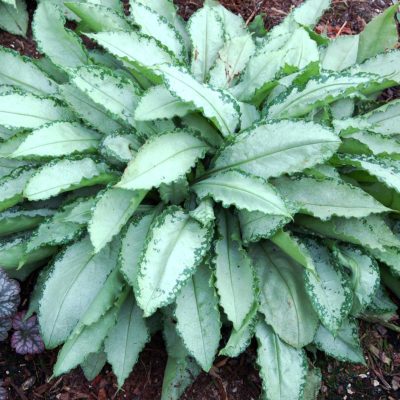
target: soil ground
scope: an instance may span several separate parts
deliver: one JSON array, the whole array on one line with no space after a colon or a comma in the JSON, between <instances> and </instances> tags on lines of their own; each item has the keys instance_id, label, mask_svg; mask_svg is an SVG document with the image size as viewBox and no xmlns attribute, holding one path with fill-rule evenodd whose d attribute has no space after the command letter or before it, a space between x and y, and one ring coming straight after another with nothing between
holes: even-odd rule
<instances>
[{"instance_id":1,"label":"soil ground","mask_svg":"<svg viewBox=\"0 0 400 400\"><path fill-rule=\"evenodd\" d=\"M101 374L91 382L86 381L81 371L77 369L62 377L50 380L53 365L57 355L57 351L49 351L37 356L19 356L12 352L7 341L0 344L0 378L8 391L10 400L113 400L156 400L160 398L164 367L166 363L166 354L161 336L158 335L146 346L134 370L122 389L118 391L115 379L109 367L105 367ZM379 325L361 324L362 342L367 361L367 366L344 364L318 353L315 365L321 368L323 373L323 383L320 398L329 400L366 399L395 400L400 398L400 336ZM236 359L218 358L209 374L202 373L184 395L182 400L257 400L261 391L261 382L257 371L253 366L255 358L254 342L245 353ZM333 8L325 14L317 28L320 32L325 31L332 37L341 34L359 33L370 19L392 4L391 0L333 0ZM292 8L300 4L302 0L220 0L225 6L235 12L242 14L245 20L249 22L259 13L265 13L265 24L268 28L280 22ZM30 33L26 39L9 34L0 30L0 45L12 48L23 54L35 57L40 57ZM183 17L187 18L202 5L202 0L175 0ZM390 98L399 96L395 89L386 93L386 97ZM33 282L29 281L24 286L26 295ZM31 0L29 7L31 13L36 5ZM26 309L27 294L21 306Z\"/></svg>"}]
</instances>

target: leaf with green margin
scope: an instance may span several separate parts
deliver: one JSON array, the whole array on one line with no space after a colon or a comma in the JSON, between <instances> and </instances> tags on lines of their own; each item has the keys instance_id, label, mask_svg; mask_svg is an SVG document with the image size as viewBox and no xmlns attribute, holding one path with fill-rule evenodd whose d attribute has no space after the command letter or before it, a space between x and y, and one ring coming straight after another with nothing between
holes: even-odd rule
<instances>
[{"instance_id":1,"label":"leaf with green margin","mask_svg":"<svg viewBox=\"0 0 400 400\"><path fill-rule=\"evenodd\" d=\"M351 311L352 315L357 315L365 309L371 302L380 284L380 276L379 267L376 261L358 248L347 245L345 246L335 246L333 253L337 260L337 262L347 268L351 274L350 281L354 293L352 310Z\"/></svg>"},{"instance_id":2,"label":"leaf with green margin","mask_svg":"<svg viewBox=\"0 0 400 400\"><path fill-rule=\"evenodd\" d=\"M118 175L109 168L105 163L97 162L90 158L85 158L81 159L66 159L56 160L42 166L38 170L29 180L24 190L24 196L30 200L43 200L59 194L65 192L88 186L93 186L99 184L106 184L115 181Z\"/></svg>"},{"instance_id":3,"label":"leaf with green margin","mask_svg":"<svg viewBox=\"0 0 400 400\"><path fill-rule=\"evenodd\" d=\"M387 213L391 210L385 207L371 196L358 187L349 184L339 179L331 178L317 179L310 177L301 176L297 177L282 177L277 179L273 182L284 199L295 204L296 208L302 213L311 215L324 221L336 216L348 218L353 217L359 218L366 217L371 214Z\"/></svg>"},{"instance_id":4,"label":"leaf with green margin","mask_svg":"<svg viewBox=\"0 0 400 400\"><path fill-rule=\"evenodd\" d=\"M184 176L194 166L197 160L204 157L209 147L207 144L198 138L191 132L185 129L182 129L156 136L148 140L145 145L141 147L135 157L128 165L117 187L132 190L149 190L153 187L158 187L163 183L168 184Z\"/></svg>"},{"instance_id":5,"label":"leaf with green margin","mask_svg":"<svg viewBox=\"0 0 400 400\"><path fill-rule=\"evenodd\" d=\"M365 364L365 362L359 339L357 324L355 320L349 318L349 319L344 320L339 330L334 335L321 324L315 337L314 342L318 349L335 358L341 361Z\"/></svg>"},{"instance_id":6,"label":"leaf with green margin","mask_svg":"<svg viewBox=\"0 0 400 400\"><path fill-rule=\"evenodd\" d=\"M302 268L284 253L276 247L268 242L263 241L258 244L250 246L250 252L260 284L260 300L259 311L263 313L265 317L265 321L270 324L277 335L288 344L297 348L301 348L311 343L313 339L318 326L319 320L307 295L303 281L303 273Z\"/></svg>"},{"instance_id":7,"label":"leaf with green margin","mask_svg":"<svg viewBox=\"0 0 400 400\"><path fill-rule=\"evenodd\" d=\"M400 262L399 264L400 251L399 247L386 247L383 251L375 249L369 251L370 254L377 260L382 263L386 264L389 268L392 274L397 277L400 277Z\"/></svg>"},{"instance_id":8,"label":"leaf with green margin","mask_svg":"<svg viewBox=\"0 0 400 400\"><path fill-rule=\"evenodd\" d=\"M94 204L94 198L82 199L81 198L76 201L65 206L52 217L41 224L34 234L31 237L27 244L27 250L32 251L48 245L54 246L67 244L78 238L84 231L84 227L89 221L91 214L91 209Z\"/></svg>"},{"instance_id":9,"label":"leaf with green margin","mask_svg":"<svg viewBox=\"0 0 400 400\"><path fill-rule=\"evenodd\" d=\"M58 354L57 361L53 369L53 373L55 376L59 376L69 371L85 361L90 354L100 350L108 331L115 325L117 309L113 308L106 313L101 319L94 324L86 327L79 333L70 336Z\"/></svg>"},{"instance_id":10,"label":"leaf with green margin","mask_svg":"<svg viewBox=\"0 0 400 400\"><path fill-rule=\"evenodd\" d=\"M41 1L38 5L35 12L32 25L33 34L39 50L47 56L54 64L62 69L75 67L87 64L89 60L87 53L78 35L64 26L66 22L60 8L48 1Z\"/></svg>"},{"instance_id":11,"label":"leaf with green margin","mask_svg":"<svg viewBox=\"0 0 400 400\"><path fill-rule=\"evenodd\" d=\"M217 217L217 223L219 236L215 243L215 256L213 260L215 267L215 286L218 292L220 300L220 304L224 310L228 318L233 324L234 330L239 330L250 310L255 300L255 279L253 267L250 259L238 240L240 236L239 224L235 217L227 210L221 209Z\"/></svg>"},{"instance_id":12,"label":"leaf with green margin","mask_svg":"<svg viewBox=\"0 0 400 400\"><path fill-rule=\"evenodd\" d=\"M360 34L360 40L357 58L357 62L360 63L369 58L384 52L388 49L394 48L397 44L399 39L397 29L397 25L395 21L395 15L399 8L398 4L394 4L369 22Z\"/></svg>"},{"instance_id":13,"label":"leaf with green margin","mask_svg":"<svg viewBox=\"0 0 400 400\"><path fill-rule=\"evenodd\" d=\"M159 191L161 199L164 203L167 203L179 205L181 203L189 196L189 184L185 176L175 181L168 184L160 184Z\"/></svg>"},{"instance_id":14,"label":"leaf with green margin","mask_svg":"<svg viewBox=\"0 0 400 400\"><path fill-rule=\"evenodd\" d=\"M262 380L262 385L267 399L276 400L301 400L307 372L307 360L304 350L294 348L281 341L271 328L260 318L256 327L256 335L258 343L257 358L257 363L260 368L260 373Z\"/></svg>"},{"instance_id":15,"label":"leaf with green margin","mask_svg":"<svg viewBox=\"0 0 400 400\"><path fill-rule=\"evenodd\" d=\"M25 210L21 208L17 208L15 209L11 209L0 213L0 237L32 229L39 225L44 219L53 215L55 210L45 209L29 210Z\"/></svg>"},{"instance_id":16,"label":"leaf with green margin","mask_svg":"<svg viewBox=\"0 0 400 400\"><path fill-rule=\"evenodd\" d=\"M365 170L369 174L375 177L380 182L400 193L400 160L393 160L386 158L378 158L373 156L359 155L341 155L335 155L334 162L337 165L347 165Z\"/></svg>"},{"instance_id":17,"label":"leaf with green margin","mask_svg":"<svg viewBox=\"0 0 400 400\"><path fill-rule=\"evenodd\" d=\"M172 95L166 87L161 85L158 85L150 88L143 94L135 111L135 119L139 121L149 121L159 119L166 119L176 117L174 116L183 117L195 109L190 103L184 102Z\"/></svg>"},{"instance_id":18,"label":"leaf with green margin","mask_svg":"<svg viewBox=\"0 0 400 400\"><path fill-rule=\"evenodd\" d=\"M142 143L142 140L138 138L136 134L125 133L119 132L115 132L117 133L112 133L104 137L101 143L100 148L100 152L107 161L118 166L123 166L133 159L137 151L140 147Z\"/></svg>"},{"instance_id":19,"label":"leaf with green margin","mask_svg":"<svg viewBox=\"0 0 400 400\"><path fill-rule=\"evenodd\" d=\"M93 256L93 248L88 237L71 245L55 260L45 286L40 304L39 318L43 340L48 348L56 347L66 340L81 318L89 308L104 284L108 276L116 265L118 250L118 246L109 246L99 253ZM93 348L89 353L98 350Z\"/></svg>"},{"instance_id":20,"label":"leaf with green margin","mask_svg":"<svg viewBox=\"0 0 400 400\"><path fill-rule=\"evenodd\" d=\"M96 202L92 210L92 214L91 219L88 225L88 231L92 243L96 253L103 249L105 245L109 243L120 231L137 209L143 199L146 195L148 191L131 191L113 187L110 187L98 194L96 198Z\"/></svg>"},{"instance_id":21,"label":"leaf with green margin","mask_svg":"<svg viewBox=\"0 0 400 400\"><path fill-rule=\"evenodd\" d=\"M321 236L330 238L362 246L370 250L376 250L383 251L388 247L400 247L400 241L393 233L383 218L377 215L370 215L369 217L358 219L354 218L344 219L346 218L333 217L331 220L323 222L314 218L306 216L300 216L295 219L297 223L317 233Z\"/></svg>"},{"instance_id":22,"label":"leaf with green margin","mask_svg":"<svg viewBox=\"0 0 400 400\"><path fill-rule=\"evenodd\" d=\"M277 231L290 222L290 218L280 215L269 215L259 212L249 212L245 210L240 210L238 214L240 222L242 238L245 244L248 244L252 242L257 242L261 239L266 239L272 237Z\"/></svg>"},{"instance_id":23,"label":"leaf with green margin","mask_svg":"<svg viewBox=\"0 0 400 400\"><path fill-rule=\"evenodd\" d=\"M22 131L23 132L16 133L6 140L0 142L0 156L2 157L9 158L10 156L19 146L25 139L28 135L28 132Z\"/></svg>"},{"instance_id":24,"label":"leaf with green margin","mask_svg":"<svg viewBox=\"0 0 400 400\"><path fill-rule=\"evenodd\" d=\"M257 315L259 306L258 302L254 302L242 325L238 330L232 329L229 339L224 348L220 350L219 355L224 355L233 358L237 357L243 352L244 352L249 345L254 335L257 321Z\"/></svg>"},{"instance_id":25,"label":"leaf with green margin","mask_svg":"<svg viewBox=\"0 0 400 400\"><path fill-rule=\"evenodd\" d=\"M340 132L342 136L355 132L364 131L374 132L386 136L398 135L399 133L398 127L400 122L400 99L398 100L394 100L383 105L365 114L352 118L341 120L334 120L333 123L336 131Z\"/></svg>"},{"instance_id":26,"label":"leaf with green margin","mask_svg":"<svg viewBox=\"0 0 400 400\"><path fill-rule=\"evenodd\" d=\"M37 96L32 93L12 92L0 94L0 125L9 128L18 128L35 129L46 123L58 121L72 121L76 119L68 108L51 98Z\"/></svg>"},{"instance_id":27,"label":"leaf with green margin","mask_svg":"<svg viewBox=\"0 0 400 400\"><path fill-rule=\"evenodd\" d=\"M15 170L10 174L0 179L0 211L3 211L23 201L24 199L24 191L27 184L36 171L35 169L28 167L22 167Z\"/></svg>"},{"instance_id":28,"label":"leaf with green margin","mask_svg":"<svg viewBox=\"0 0 400 400\"><path fill-rule=\"evenodd\" d=\"M81 32L92 32L123 31L128 31L133 29L121 13L106 6L97 4L76 2L64 2L64 5L80 18L80 21L78 27Z\"/></svg>"},{"instance_id":29,"label":"leaf with green margin","mask_svg":"<svg viewBox=\"0 0 400 400\"><path fill-rule=\"evenodd\" d=\"M204 6L193 14L190 19L187 28L192 46L192 51L191 74L200 82L206 81L209 71L217 59L219 50L224 46L224 27L221 19L218 13L211 7L207 3Z\"/></svg>"},{"instance_id":30,"label":"leaf with green margin","mask_svg":"<svg viewBox=\"0 0 400 400\"><path fill-rule=\"evenodd\" d=\"M166 49L158 44L153 38L142 35L136 32L120 32L102 32L94 34L88 34L87 36L104 48L113 55L126 62L128 66L135 67L151 67L158 64L167 63L175 63L176 61L173 55L169 53Z\"/></svg>"},{"instance_id":31,"label":"leaf with green margin","mask_svg":"<svg viewBox=\"0 0 400 400\"><path fill-rule=\"evenodd\" d=\"M238 210L257 211L262 212L265 214L280 215L290 217L290 214L284 202L274 187L262 179L240 171L233 170L213 175L204 180L197 181L191 188L197 195L201 199L211 197L216 201L222 202L223 207L227 208L233 204Z\"/></svg>"},{"instance_id":32,"label":"leaf with green margin","mask_svg":"<svg viewBox=\"0 0 400 400\"><path fill-rule=\"evenodd\" d=\"M209 83L214 86L224 89L231 87L235 79L245 68L250 58L254 53L256 48L252 36L249 34L246 35L232 38L230 41L226 42L223 48L219 50L217 58L209 73L210 75Z\"/></svg>"},{"instance_id":33,"label":"leaf with green margin","mask_svg":"<svg viewBox=\"0 0 400 400\"><path fill-rule=\"evenodd\" d=\"M78 123L62 122L55 122L35 130L26 136L22 142L13 152L9 157L20 159L34 159L59 157L83 153L94 153L97 149L101 138L100 134L83 126Z\"/></svg>"},{"instance_id":34,"label":"leaf with green margin","mask_svg":"<svg viewBox=\"0 0 400 400\"><path fill-rule=\"evenodd\" d=\"M304 388L303 400L317 400L319 392L320 392L322 381L322 374L320 369L318 368L314 368L310 367L308 371L306 377L306 382Z\"/></svg>"},{"instance_id":35,"label":"leaf with green margin","mask_svg":"<svg viewBox=\"0 0 400 400\"><path fill-rule=\"evenodd\" d=\"M353 295L349 283L341 269L336 265L329 251L315 240L308 239L303 241L306 246L313 260L317 274L305 270L304 280L305 288L314 307L314 308L323 324L331 331L336 333L345 319L351 311L353 300Z\"/></svg>"},{"instance_id":36,"label":"leaf with green margin","mask_svg":"<svg viewBox=\"0 0 400 400\"><path fill-rule=\"evenodd\" d=\"M166 47L170 52L174 54L177 59L181 61L185 61L186 55L186 50L184 40L174 26L162 15L155 12L140 1L130 0L130 4L131 10L130 17L134 24L139 27L142 34L152 37Z\"/></svg>"},{"instance_id":37,"label":"leaf with green margin","mask_svg":"<svg viewBox=\"0 0 400 400\"><path fill-rule=\"evenodd\" d=\"M146 241L139 265L137 299L138 303L144 311L146 317L150 316L160 307L170 304L201 262L209 248L212 232L207 228L203 227L180 208L176 206L170 206L155 221Z\"/></svg>"},{"instance_id":38,"label":"leaf with green margin","mask_svg":"<svg viewBox=\"0 0 400 400\"><path fill-rule=\"evenodd\" d=\"M214 222L215 218L214 209L214 204L211 198L205 198L205 199L201 201L195 209L191 211L189 211L189 215L194 219L204 226L208 226Z\"/></svg>"},{"instance_id":39,"label":"leaf with green margin","mask_svg":"<svg viewBox=\"0 0 400 400\"><path fill-rule=\"evenodd\" d=\"M27 9L26 4L24 0L15 0L15 6L12 4L4 4L4 1L0 2L0 28L11 33L15 35L20 35L26 38L29 22L29 15Z\"/></svg>"},{"instance_id":40,"label":"leaf with green margin","mask_svg":"<svg viewBox=\"0 0 400 400\"><path fill-rule=\"evenodd\" d=\"M284 120L286 121L262 122L237 135L231 144L227 145L219 154L211 166L209 174L232 169L239 169L245 172L267 179L271 177L276 177L285 173L289 174L309 168L330 158L337 150L340 140L331 130L311 122Z\"/></svg>"},{"instance_id":41,"label":"leaf with green margin","mask_svg":"<svg viewBox=\"0 0 400 400\"><path fill-rule=\"evenodd\" d=\"M294 118L301 117L322 106L328 105L340 99L352 97L363 94L370 94L394 85L390 82L375 75L360 73L332 73L330 74L324 74L308 81L304 88L299 88L295 86L291 87L274 99L272 103L265 108L265 114L270 118L275 119Z\"/></svg>"},{"instance_id":42,"label":"leaf with green margin","mask_svg":"<svg viewBox=\"0 0 400 400\"><path fill-rule=\"evenodd\" d=\"M89 96L84 93L79 91L76 87L70 84L66 84L59 87L61 93L64 101L65 101L77 116L78 116L90 126L105 134L109 134L118 130L126 128L122 121L114 120L110 118L107 112L102 106L95 103L91 100Z\"/></svg>"},{"instance_id":43,"label":"leaf with green margin","mask_svg":"<svg viewBox=\"0 0 400 400\"><path fill-rule=\"evenodd\" d=\"M137 306L132 292L130 293L121 308L117 320L116 325L110 330L104 343L107 356L107 361L111 364L113 371L117 377L118 387L121 388L124 382L129 375L138 359L139 354L149 339L149 333L144 319L142 310Z\"/></svg>"},{"instance_id":44,"label":"leaf with green margin","mask_svg":"<svg viewBox=\"0 0 400 400\"><path fill-rule=\"evenodd\" d=\"M39 314L39 306L42 296L45 285L50 273L51 269L51 264L47 264L40 272L36 280L35 285L30 295L29 303L29 307L25 315L25 320L31 317L34 313Z\"/></svg>"},{"instance_id":45,"label":"leaf with green margin","mask_svg":"<svg viewBox=\"0 0 400 400\"><path fill-rule=\"evenodd\" d=\"M45 263L45 261L55 253L57 249L49 246L30 252L26 252L26 245L31 233L29 232L23 232L23 233L7 237L5 240L0 241L0 252L1 268L5 270L10 278L21 280L25 280L30 274L33 271Z\"/></svg>"},{"instance_id":46,"label":"leaf with green margin","mask_svg":"<svg viewBox=\"0 0 400 400\"><path fill-rule=\"evenodd\" d=\"M102 349L101 351L89 354L86 358L81 364L81 367L85 377L89 382L93 380L98 376L105 365L107 360L106 355Z\"/></svg>"},{"instance_id":47,"label":"leaf with green margin","mask_svg":"<svg viewBox=\"0 0 400 400\"><path fill-rule=\"evenodd\" d=\"M103 67L92 65L78 68L71 73L71 81L78 89L86 94L92 101L101 106L108 111L110 115L132 126L135 126L134 111L138 104L139 98L139 89L130 81L117 75L110 70Z\"/></svg>"},{"instance_id":48,"label":"leaf with green margin","mask_svg":"<svg viewBox=\"0 0 400 400\"><path fill-rule=\"evenodd\" d=\"M240 108L237 102L232 95L226 91L216 89L208 85L199 82L191 75L185 69L170 65L163 64L154 68L154 71L161 75L168 90L175 96L185 102L189 102L207 118L212 121L225 137L234 133L240 122Z\"/></svg>"},{"instance_id":49,"label":"leaf with green margin","mask_svg":"<svg viewBox=\"0 0 400 400\"><path fill-rule=\"evenodd\" d=\"M119 263L121 271L125 279L135 291L136 295L138 292L137 283L137 279L140 257L152 225L161 210L161 206L159 206L147 213L137 213L132 219L122 236L122 240L121 249L119 257Z\"/></svg>"},{"instance_id":50,"label":"leaf with green margin","mask_svg":"<svg viewBox=\"0 0 400 400\"><path fill-rule=\"evenodd\" d=\"M0 49L0 84L5 85L12 85L17 88L31 92L40 95L53 95L57 93L57 87L56 83L40 70L30 58L22 56L15 51L2 47Z\"/></svg>"},{"instance_id":51,"label":"leaf with green margin","mask_svg":"<svg viewBox=\"0 0 400 400\"><path fill-rule=\"evenodd\" d=\"M289 232L291 231L278 230L274 235L270 237L270 240L277 246L285 253L298 263L311 272L315 273L315 266L313 261L306 247L299 238Z\"/></svg>"},{"instance_id":52,"label":"leaf with green margin","mask_svg":"<svg viewBox=\"0 0 400 400\"><path fill-rule=\"evenodd\" d=\"M218 308L218 299L211 283L211 274L207 266L204 265L199 267L194 275L190 278L177 296L175 314L177 321L176 328L188 351L196 360L205 372L210 370L217 352L221 336L220 331L221 327L220 316Z\"/></svg>"}]
</instances>

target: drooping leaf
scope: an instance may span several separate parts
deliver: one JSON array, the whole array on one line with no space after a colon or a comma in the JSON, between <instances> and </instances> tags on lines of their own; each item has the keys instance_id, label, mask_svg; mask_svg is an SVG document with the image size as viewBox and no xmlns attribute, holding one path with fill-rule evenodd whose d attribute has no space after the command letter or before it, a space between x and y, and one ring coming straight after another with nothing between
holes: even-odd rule
<instances>
[{"instance_id":1,"label":"drooping leaf","mask_svg":"<svg viewBox=\"0 0 400 400\"><path fill-rule=\"evenodd\" d=\"M307 364L304 350L300 349L295 349L284 342L274 333L273 329L260 319L256 327L256 336L258 341L257 362L260 368L260 373L266 398L273 400L300 400L303 393L307 370Z\"/></svg>"},{"instance_id":2,"label":"drooping leaf","mask_svg":"<svg viewBox=\"0 0 400 400\"><path fill-rule=\"evenodd\" d=\"M219 345L221 324L220 317L217 305L218 301L216 294L210 283L211 275L206 266L200 266L197 271L187 282L177 297L175 314L177 319L177 330L190 354L193 356L204 371L210 371Z\"/></svg>"},{"instance_id":3,"label":"drooping leaf","mask_svg":"<svg viewBox=\"0 0 400 400\"><path fill-rule=\"evenodd\" d=\"M24 196L31 200L43 200L64 192L82 187L91 186L98 184L106 184L115 180L117 175L104 163L97 162L90 158L84 158L82 159L67 159L57 160L49 163L40 168L30 179L25 188L24 192Z\"/></svg>"},{"instance_id":4,"label":"drooping leaf","mask_svg":"<svg viewBox=\"0 0 400 400\"><path fill-rule=\"evenodd\" d=\"M39 319L42 331L43 339L47 348L54 348L66 340L94 299L115 266L119 247L110 245L103 249L100 253L93 255L93 248L88 237L67 248L54 263L46 283L40 305Z\"/></svg>"},{"instance_id":5,"label":"drooping leaf","mask_svg":"<svg viewBox=\"0 0 400 400\"><path fill-rule=\"evenodd\" d=\"M235 330L239 330L251 308L255 300L254 295L255 282L254 273L251 261L238 239L240 236L240 232L238 222L232 214L227 210L221 210L218 215L218 226L219 238L215 244L215 251L216 255L214 259L216 280L215 283L220 299L220 304L223 308L228 318L233 324Z\"/></svg>"},{"instance_id":6,"label":"drooping leaf","mask_svg":"<svg viewBox=\"0 0 400 400\"><path fill-rule=\"evenodd\" d=\"M105 350L108 362L112 365L113 371L117 376L119 388L121 387L133 368L141 351L149 338L149 333L144 319L142 310L137 306L132 292L127 298L121 308L118 316L116 324L109 332L105 342Z\"/></svg>"},{"instance_id":7,"label":"drooping leaf","mask_svg":"<svg viewBox=\"0 0 400 400\"><path fill-rule=\"evenodd\" d=\"M317 275L305 269L305 288L314 307L314 308L323 324L332 332L336 333L351 310L352 306L353 296L348 282L343 272L334 263L332 258L327 249L314 240L307 240L305 243L313 260Z\"/></svg>"},{"instance_id":8,"label":"drooping leaf","mask_svg":"<svg viewBox=\"0 0 400 400\"><path fill-rule=\"evenodd\" d=\"M209 230L203 227L180 208L175 206L171 206L158 216L146 241L139 265L138 286L136 296L138 304L144 310L145 316L150 316L160 307L169 304L175 299L176 295L193 273L202 260L209 246L210 234Z\"/></svg>"},{"instance_id":9,"label":"drooping leaf","mask_svg":"<svg viewBox=\"0 0 400 400\"><path fill-rule=\"evenodd\" d=\"M170 132L150 139L138 152L136 156L129 164L117 186L121 188L133 190L148 190L163 183L167 184L183 177L194 165L199 158L203 158L209 146L186 129L178 131Z\"/></svg>"},{"instance_id":10,"label":"drooping leaf","mask_svg":"<svg viewBox=\"0 0 400 400\"><path fill-rule=\"evenodd\" d=\"M303 272L301 266L297 264L276 247L265 242L260 242L260 244L251 247L250 252L258 277L260 284L260 304L259 311L263 313L266 321L273 329L278 336L287 343L296 348L301 348L312 342L318 326L318 317L314 310L305 290L303 280Z\"/></svg>"},{"instance_id":11,"label":"drooping leaf","mask_svg":"<svg viewBox=\"0 0 400 400\"><path fill-rule=\"evenodd\" d=\"M321 350L333 357L342 361L361 363L365 364L364 358L358 336L358 328L355 321L351 319L345 319L343 322L338 332L334 335L322 325L320 325L314 340L315 345Z\"/></svg>"}]
</instances>

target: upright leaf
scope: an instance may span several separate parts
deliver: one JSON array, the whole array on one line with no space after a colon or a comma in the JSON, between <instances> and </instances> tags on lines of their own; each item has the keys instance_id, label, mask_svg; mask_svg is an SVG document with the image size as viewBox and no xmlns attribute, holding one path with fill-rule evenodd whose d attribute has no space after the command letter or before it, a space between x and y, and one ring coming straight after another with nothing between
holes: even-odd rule
<instances>
[{"instance_id":1,"label":"upright leaf","mask_svg":"<svg viewBox=\"0 0 400 400\"><path fill-rule=\"evenodd\" d=\"M65 19L60 10L56 5L49 1L41 1L36 9L33 21L32 28L34 36L38 45L39 50L46 54L54 64L62 69L69 67L73 68L78 66L87 64L89 60L87 53L82 45L80 38L72 31L64 27L65 23Z\"/></svg>"},{"instance_id":2,"label":"upright leaf","mask_svg":"<svg viewBox=\"0 0 400 400\"><path fill-rule=\"evenodd\" d=\"M234 133L240 122L240 112L239 107L235 99L227 92L214 89L204 84L198 82L185 70L169 65L159 65L156 70L162 75L165 85L171 93L179 98L184 102L191 102L197 110L198 110L206 117L212 121L225 137Z\"/></svg>"},{"instance_id":3,"label":"upright leaf","mask_svg":"<svg viewBox=\"0 0 400 400\"><path fill-rule=\"evenodd\" d=\"M220 49L221 49L224 44L224 28L221 19L216 11L211 7L206 4L191 17L188 25L188 29L192 45L192 55L191 72L199 82L204 82L210 69L216 60Z\"/></svg>"},{"instance_id":4,"label":"upright leaf","mask_svg":"<svg viewBox=\"0 0 400 400\"><path fill-rule=\"evenodd\" d=\"M208 229L201 226L198 222L194 220L179 207L171 206L160 215L153 224L150 234L146 241L139 265L138 286L136 297L139 305L144 311L145 316L150 316L160 307L170 304L201 262L209 247L210 233Z\"/></svg>"}]
</instances>

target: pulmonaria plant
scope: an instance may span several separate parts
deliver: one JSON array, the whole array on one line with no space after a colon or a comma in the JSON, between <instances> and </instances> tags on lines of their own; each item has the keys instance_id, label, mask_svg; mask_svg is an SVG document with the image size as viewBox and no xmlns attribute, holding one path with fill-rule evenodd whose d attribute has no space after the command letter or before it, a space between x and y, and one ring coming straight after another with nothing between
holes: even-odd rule
<instances>
[{"instance_id":1,"label":"pulmonaria plant","mask_svg":"<svg viewBox=\"0 0 400 400\"><path fill-rule=\"evenodd\" d=\"M43 265L31 299L29 315L37 311L44 344L50 349L62 345L54 371L56 377L81 364L87 378L94 378L108 360L121 386L132 370L141 350L154 332L162 329L169 355L163 387L162 399L177 399L202 369L209 371L217 354L235 357L245 350L255 335L258 342L258 362L266 400L313 399L319 390L320 373L309 365L305 348L316 348L341 360L364 363L358 336L357 318L381 322L389 327L397 309L385 290L387 286L399 297L400 212L400 100L382 103L381 92L400 83L400 52L396 49L395 5L369 23L361 34L331 40L312 31L330 1L309 0L263 37L252 35L242 19L210 0L185 23L168 0L131 0L129 16L125 16L120 1L65 2L79 22L75 32L66 29L62 10L52 2L40 1L34 16L33 33L43 58L33 61L3 48L0 53L0 122L3 141L0 145L0 265L19 280ZM85 34L98 47L85 49L77 33ZM222 322L230 329L230 338L220 346Z\"/></svg>"}]
</instances>

